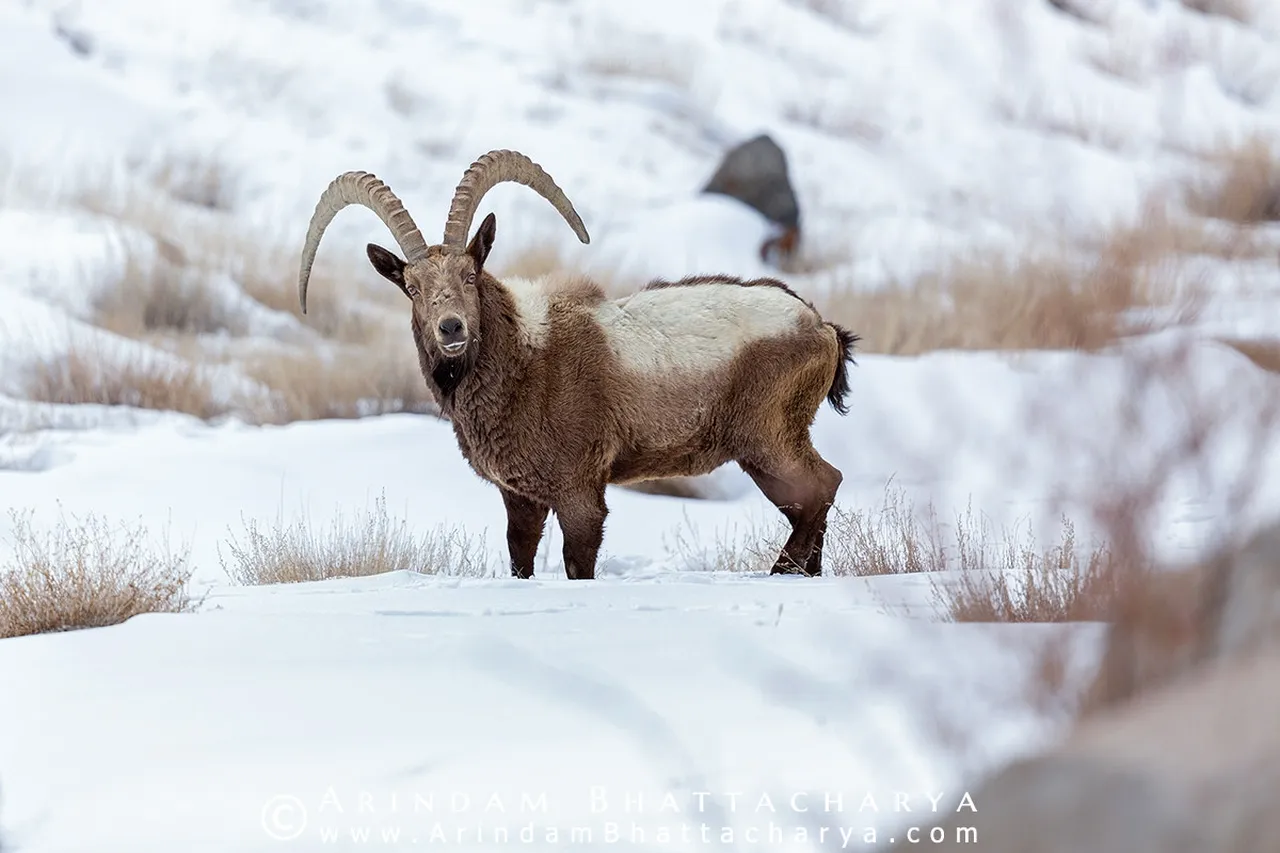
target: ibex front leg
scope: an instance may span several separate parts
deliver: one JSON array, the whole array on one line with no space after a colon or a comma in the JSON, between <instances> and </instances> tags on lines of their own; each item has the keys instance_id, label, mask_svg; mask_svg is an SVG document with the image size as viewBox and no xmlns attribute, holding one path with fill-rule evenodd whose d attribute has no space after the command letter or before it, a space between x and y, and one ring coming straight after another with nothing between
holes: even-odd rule
<instances>
[{"instance_id":1,"label":"ibex front leg","mask_svg":"<svg viewBox=\"0 0 1280 853\"><path fill-rule=\"evenodd\" d=\"M534 565L539 544L541 540L549 508L514 492L501 488L508 521L507 530L507 540L512 576L524 579L531 578L534 573Z\"/></svg>"}]
</instances>

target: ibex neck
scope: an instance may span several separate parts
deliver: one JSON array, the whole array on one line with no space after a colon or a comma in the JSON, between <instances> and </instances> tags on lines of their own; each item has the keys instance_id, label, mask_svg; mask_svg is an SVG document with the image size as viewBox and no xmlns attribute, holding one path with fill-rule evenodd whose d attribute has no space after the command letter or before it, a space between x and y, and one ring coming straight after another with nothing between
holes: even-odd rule
<instances>
[{"instance_id":1,"label":"ibex neck","mask_svg":"<svg viewBox=\"0 0 1280 853\"><path fill-rule=\"evenodd\" d=\"M455 385L444 406L445 412L459 427L475 421L488 424L487 429L504 418L518 393L522 378L527 371L529 354L521 344L518 314L514 299L508 290L495 280L488 280L482 288L480 304L481 320L478 339L473 342L475 353L464 372L454 380Z\"/></svg>"}]
</instances>

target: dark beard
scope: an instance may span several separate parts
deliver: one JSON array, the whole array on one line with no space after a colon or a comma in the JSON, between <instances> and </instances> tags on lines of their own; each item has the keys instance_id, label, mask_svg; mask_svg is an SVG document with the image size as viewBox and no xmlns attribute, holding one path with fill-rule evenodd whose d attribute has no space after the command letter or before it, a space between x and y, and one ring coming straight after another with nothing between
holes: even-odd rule
<instances>
[{"instance_id":1,"label":"dark beard","mask_svg":"<svg viewBox=\"0 0 1280 853\"><path fill-rule=\"evenodd\" d=\"M431 379L439 390L442 398L451 402L455 391L470 370L470 359L464 357L452 359L441 357L436 363L431 372Z\"/></svg>"}]
</instances>

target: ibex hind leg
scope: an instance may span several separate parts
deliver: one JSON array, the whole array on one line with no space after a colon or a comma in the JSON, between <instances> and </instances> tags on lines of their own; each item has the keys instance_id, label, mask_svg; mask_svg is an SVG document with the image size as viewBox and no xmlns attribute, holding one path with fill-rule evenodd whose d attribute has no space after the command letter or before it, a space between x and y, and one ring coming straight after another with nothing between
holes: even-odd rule
<instances>
[{"instance_id":1,"label":"ibex hind leg","mask_svg":"<svg viewBox=\"0 0 1280 853\"><path fill-rule=\"evenodd\" d=\"M738 461L740 465L772 503L777 506L793 527L772 569L773 574L803 574L814 576L821 574L827 516L842 480L841 472L824 460L810 444L806 443L801 450L775 452L764 457Z\"/></svg>"},{"instance_id":2,"label":"ibex hind leg","mask_svg":"<svg viewBox=\"0 0 1280 853\"><path fill-rule=\"evenodd\" d=\"M599 489L572 495L555 507L564 540L563 552L566 575L571 580L594 580L597 557L602 541L605 520L608 512L602 484Z\"/></svg>"}]
</instances>

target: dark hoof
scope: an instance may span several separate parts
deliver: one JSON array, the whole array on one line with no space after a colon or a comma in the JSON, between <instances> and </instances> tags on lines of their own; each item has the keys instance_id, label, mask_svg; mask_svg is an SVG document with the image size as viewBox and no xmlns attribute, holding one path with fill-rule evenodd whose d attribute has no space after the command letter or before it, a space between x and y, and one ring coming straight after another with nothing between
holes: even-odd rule
<instances>
[{"instance_id":1,"label":"dark hoof","mask_svg":"<svg viewBox=\"0 0 1280 853\"><path fill-rule=\"evenodd\" d=\"M807 566L802 568L789 560L779 559L774 565L771 571L771 575L785 574L786 575L798 575L808 577L821 576L821 569L812 572Z\"/></svg>"}]
</instances>

